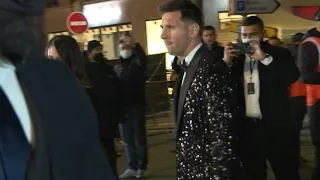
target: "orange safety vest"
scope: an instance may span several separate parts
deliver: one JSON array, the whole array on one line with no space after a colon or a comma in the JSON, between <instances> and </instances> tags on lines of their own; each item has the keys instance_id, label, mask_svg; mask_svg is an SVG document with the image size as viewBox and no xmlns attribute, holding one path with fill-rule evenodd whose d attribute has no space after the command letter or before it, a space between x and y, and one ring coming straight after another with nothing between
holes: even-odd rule
<instances>
[{"instance_id":1,"label":"orange safety vest","mask_svg":"<svg viewBox=\"0 0 320 180\"><path fill-rule=\"evenodd\" d=\"M290 85L289 87L290 93L290 97L306 96L306 89L305 84L304 84L301 82L297 80L297 81Z\"/></svg>"},{"instance_id":2,"label":"orange safety vest","mask_svg":"<svg viewBox=\"0 0 320 180\"><path fill-rule=\"evenodd\" d=\"M306 102L307 106L311 106L315 104L319 99L320 101L320 85L307 84L305 85L306 93ZM302 43L304 43L308 42L313 44L317 47L318 51L318 59L316 59L314 60L315 64L314 62L314 72L320 72L320 38L312 37L308 37L310 38L306 38Z\"/></svg>"}]
</instances>

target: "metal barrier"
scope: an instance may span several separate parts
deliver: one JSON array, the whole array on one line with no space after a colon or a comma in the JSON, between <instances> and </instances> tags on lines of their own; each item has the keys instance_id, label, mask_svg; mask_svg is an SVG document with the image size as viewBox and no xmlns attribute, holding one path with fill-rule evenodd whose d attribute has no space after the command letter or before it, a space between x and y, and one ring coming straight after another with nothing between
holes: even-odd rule
<instances>
[{"instance_id":1,"label":"metal barrier","mask_svg":"<svg viewBox=\"0 0 320 180\"><path fill-rule=\"evenodd\" d=\"M146 85L146 90L147 108L146 117L147 121L146 126L147 124L147 129L155 132L156 133L160 133L158 132L164 133L171 132L173 127L172 107L171 102L168 91L168 85L171 81L156 81L152 82L147 82Z\"/></svg>"},{"instance_id":2,"label":"metal barrier","mask_svg":"<svg viewBox=\"0 0 320 180\"><path fill-rule=\"evenodd\" d=\"M146 85L147 112L146 116L147 120L147 129L150 130L165 132L171 132L173 127L172 107L171 98L171 93L169 93L169 84L173 82L169 81L170 74L166 69L166 58L165 54L154 55L148 56L148 78Z\"/></svg>"}]
</instances>

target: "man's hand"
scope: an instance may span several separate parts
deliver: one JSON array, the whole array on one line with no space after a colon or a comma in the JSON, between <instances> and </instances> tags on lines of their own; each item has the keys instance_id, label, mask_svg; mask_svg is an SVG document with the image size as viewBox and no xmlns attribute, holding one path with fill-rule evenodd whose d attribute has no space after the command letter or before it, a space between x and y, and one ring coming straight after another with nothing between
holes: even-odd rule
<instances>
[{"instance_id":1,"label":"man's hand","mask_svg":"<svg viewBox=\"0 0 320 180\"><path fill-rule=\"evenodd\" d=\"M238 57L239 56L235 53L239 51L238 49L234 49L234 48L231 42L230 42L226 44L224 50L224 56L223 60L225 61L227 65L231 65L232 64L232 60L234 57Z\"/></svg>"},{"instance_id":2,"label":"man's hand","mask_svg":"<svg viewBox=\"0 0 320 180\"><path fill-rule=\"evenodd\" d=\"M261 61L265 59L266 57L266 53L262 51L262 49L260 47L259 43L256 41L251 41L250 44L252 48L253 52L253 54L245 54L249 57L254 60Z\"/></svg>"}]
</instances>

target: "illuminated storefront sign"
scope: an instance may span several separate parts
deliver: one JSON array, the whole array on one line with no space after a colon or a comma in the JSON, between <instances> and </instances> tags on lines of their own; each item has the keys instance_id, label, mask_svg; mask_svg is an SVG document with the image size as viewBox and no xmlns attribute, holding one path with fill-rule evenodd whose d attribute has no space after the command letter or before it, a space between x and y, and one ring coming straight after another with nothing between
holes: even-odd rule
<instances>
[{"instance_id":1,"label":"illuminated storefront sign","mask_svg":"<svg viewBox=\"0 0 320 180\"><path fill-rule=\"evenodd\" d=\"M89 27L106 26L114 24L118 24L122 14L121 9L119 2L107 1L109 2L104 2L84 5L83 9L83 13L86 17L89 23Z\"/></svg>"}]
</instances>

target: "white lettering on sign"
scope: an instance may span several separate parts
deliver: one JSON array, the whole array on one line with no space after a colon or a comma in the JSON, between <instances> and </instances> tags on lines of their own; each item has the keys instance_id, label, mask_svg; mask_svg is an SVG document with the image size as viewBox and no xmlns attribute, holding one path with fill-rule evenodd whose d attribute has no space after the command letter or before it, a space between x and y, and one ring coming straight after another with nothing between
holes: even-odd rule
<instances>
[{"instance_id":1,"label":"white lettering on sign","mask_svg":"<svg viewBox=\"0 0 320 180\"><path fill-rule=\"evenodd\" d=\"M239 14L237 15L244 14L250 14L269 13L273 13L280 5L280 3L276 0L229 0L229 13L232 14Z\"/></svg>"},{"instance_id":2,"label":"white lettering on sign","mask_svg":"<svg viewBox=\"0 0 320 180\"><path fill-rule=\"evenodd\" d=\"M87 22L85 21L72 21L74 22L70 22L70 26L82 26L87 25Z\"/></svg>"}]
</instances>

